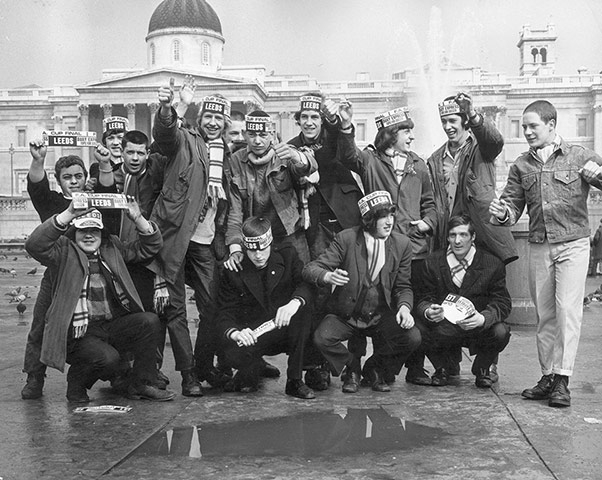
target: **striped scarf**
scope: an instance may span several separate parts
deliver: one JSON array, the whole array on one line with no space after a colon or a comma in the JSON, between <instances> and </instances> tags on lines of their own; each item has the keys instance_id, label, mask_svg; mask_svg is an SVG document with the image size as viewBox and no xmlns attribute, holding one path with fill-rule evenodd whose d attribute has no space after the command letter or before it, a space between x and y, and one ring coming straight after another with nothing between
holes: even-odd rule
<instances>
[{"instance_id":1,"label":"striped scarf","mask_svg":"<svg viewBox=\"0 0 602 480\"><path fill-rule=\"evenodd\" d=\"M319 172L317 171L308 176L303 177L299 180L302 187L298 192L298 200L301 206L301 210L304 229L309 229L310 225L310 215L308 201L309 197L317 192L315 185L319 184L320 178Z\"/></svg>"},{"instance_id":2,"label":"striped scarf","mask_svg":"<svg viewBox=\"0 0 602 480\"><path fill-rule=\"evenodd\" d=\"M473 244L470 249L464 258L460 260L455 256L450 247L448 247L447 254L447 260L450 270L453 282L459 289L461 286L467 270L470 266L474 258L476 252L476 248Z\"/></svg>"},{"instance_id":3,"label":"striped scarf","mask_svg":"<svg viewBox=\"0 0 602 480\"><path fill-rule=\"evenodd\" d=\"M367 250L368 272L368 276L373 283L376 280L385 263L385 239L378 239L374 237L366 232L364 234Z\"/></svg>"},{"instance_id":4,"label":"striped scarf","mask_svg":"<svg viewBox=\"0 0 602 480\"><path fill-rule=\"evenodd\" d=\"M226 195L222 183L224 152L224 142L222 138L208 141L209 159L209 173L208 194L208 198L211 203L215 205L219 199L226 199Z\"/></svg>"},{"instance_id":5,"label":"striped scarf","mask_svg":"<svg viewBox=\"0 0 602 480\"><path fill-rule=\"evenodd\" d=\"M88 274L84 279L81 292L75 307L72 319L73 333L73 338L82 338L86 333L90 317L90 305L88 297L90 290L90 275ZM130 310L130 301L117 278L103 259L99 257L99 261L108 273L113 284L115 293L119 302L126 310ZM96 260L91 259L92 262Z\"/></svg>"}]
</instances>

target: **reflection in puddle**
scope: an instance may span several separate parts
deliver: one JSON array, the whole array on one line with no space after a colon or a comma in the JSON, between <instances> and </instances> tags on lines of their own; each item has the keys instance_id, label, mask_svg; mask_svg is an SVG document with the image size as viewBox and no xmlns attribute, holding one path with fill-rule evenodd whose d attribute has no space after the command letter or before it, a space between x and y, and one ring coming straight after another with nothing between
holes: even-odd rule
<instances>
[{"instance_id":1,"label":"reflection in puddle","mask_svg":"<svg viewBox=\"0 0 602 480\"><path fill-rule=\"evenodd\" d=\"M447 434L443 430L410 422L388 414L383 408L365 409L348 408L341 414L333 412L310 412L288 417L174 428L156 433L132 453L136 456L184 456L196 458L230 456L296 456L311 457L335 454L354 454L409 449L432 443Z\"/></svg>"}]
</instances>

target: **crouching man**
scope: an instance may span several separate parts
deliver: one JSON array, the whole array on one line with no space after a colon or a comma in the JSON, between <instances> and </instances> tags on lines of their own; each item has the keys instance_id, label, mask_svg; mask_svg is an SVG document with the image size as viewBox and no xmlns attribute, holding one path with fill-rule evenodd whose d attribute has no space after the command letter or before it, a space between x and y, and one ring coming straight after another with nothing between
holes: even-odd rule
<instances>
[{"instance_id":1,"label":"crouching man","mask_svg":"<svg viewBox=\"0 0 602 480\"><path fill-rule=\"evenodd\" d=\"M497 375L490 374L490 367L496 357L508 344L510 337L510 328L505 322L512 308L510 295L506 287L504 263L495 256L475 246L475 230L471 219L467 215L451 216L448 225L448 248L435 253L426 259L419 283L415 289L417 297L417 325L421 332L424 350L436 369L430 383L435 386L446 386L449 380L449 366L452 361L453 353L461 346L469 347L470 354L477 354L471 367L478 388L490 388L497 380ZM465 312L456 316L444 311L443 304L449 294L463 297L471 302L457 302ZM447 303L453 307L453 302Z\"/></svg>"},{"instance_id":2,"label":"crouching man","mask_svg":"<svg viewBox=\"0 0 602 480\"><path fill-rule=\"evenodd\" d=\"M228 391L252 392L258 389L259 379L264 368L263 355L274 355L285 352L288 356L287 378L285 394L304 399L314 399L316 394L302 381L304 347L309 337L310 313L306 305L310 303L311 287L302 281L303 264L291 244L283 244L277 251L271 248L273 237L269 220L258 217L250 217L242 224L242 237L244 254L239 271L225 270L220 283L218 302L218 324L226 343L224 350L227 364L239 370L232 381L223 388ZM270 321L270 327L263 333L255 329Z\"/></svg>"},{"instance_id":3,"label":"crouching man","mask_svg":"<svg viewBox=\"0 0 602 480\"><path fill-rule=\"evenodd\" d=\"M129 352L134 356L133 374L128 390L130 398L164 401L174 398L173 392L156 389L156 338L159 327L158 317L154 313L144 312L141 301L126 267L126 263L143 262L153 257L162 246L162 237L156 226L144 219L136 202L129 199L127 214L135 225L139 235L135 241L123 245L117 237L107 234L99 210L76 210L72 202L66 210L50 218L34 230L26 242L26 249L33 257L51 270L54 288L52 302L47 313L40 361L63 372L65 363L69 363L67 397L70 402L81 403L90 401L87 392L97 380L108 380L114 377L120 367L120 353Z\"/></svg>"},{"instance_id":4,"label":"crouching man","mask_svg":"<svg viewBox=\"0 0 602 480\"><path fill-rule=\"evenodd\" d=\"M355 335L367 335L372 337L374 353L365 363L362 374L375 391L385 392L390 390L383 377L386 370L397 374L411 353L419 346L421 339L412 317L413 295L410 281L411 273L412 247L409 239L404 235L393 231L395 208L387 191L376 191L360 199L358 204L362 218L362 226L344 230L337 235L325 252L303 269L303 278L308 282L318 286L333 285L335 289L326 307L328 312L315 331L314 342L328 361L337 376L342 372L343 392L354 393L358 391L361 369L360 360L341 343Z\"/></svg>"}]
</instances>

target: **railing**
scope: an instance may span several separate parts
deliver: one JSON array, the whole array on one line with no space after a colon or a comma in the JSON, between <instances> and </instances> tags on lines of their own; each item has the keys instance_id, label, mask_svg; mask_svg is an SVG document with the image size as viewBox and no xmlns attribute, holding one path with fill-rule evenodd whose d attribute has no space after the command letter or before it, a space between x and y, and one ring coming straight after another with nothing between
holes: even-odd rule
<instances>
[{"instance_id":1,"label":"railing","mask_svg":"<svg viewBox=\"0 0 602 480\"><path fill-rule=\"evenodd\" d=\"M28 204L30 203L28 199L16 198L0 198L0 211L23 211L28 210L29 206Z\"/></svg>"}]
</instances>

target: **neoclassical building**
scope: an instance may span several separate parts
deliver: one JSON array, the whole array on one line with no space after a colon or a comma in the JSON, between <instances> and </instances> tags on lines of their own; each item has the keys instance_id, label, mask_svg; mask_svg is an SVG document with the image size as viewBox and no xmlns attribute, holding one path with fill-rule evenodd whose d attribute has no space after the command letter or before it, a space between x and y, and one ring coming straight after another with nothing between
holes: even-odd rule
<instances>
[{"instance_id":1,"label":"neoclassical building","mask_svg":"<svg viewBox=\"0 0 602 480\"><path fill-rule=\"evenodd\" d=\"M299 96L306 92L318 90L336 99L343 97L353 102L358 144L363 146L371 142L376 133L374 115L397 106L408 105L416 122L416 151L426 156L444 141L438 119L436 105L442 96L461 90L470 92L482 113L495 121L506 140L506 146L498 161L498 179L503 182L509 164L526 148L520 123L522 109L533 100L543 97L553 102L559 110L559 131L567 141L584 145L602 154L602 76L583 69L572 75L558 75L555 70L555 49L557 37L553 23L538 31L525 24L520 34L518 44L520 67L516 76L487 72L476 66L457 65L444 58L419 70L402 68L389 79L373 80L367 73L358 73L355 79L323 82L304 74L279 76L263 65L228 66L222 64L224 42L220 18L206 0L163 0L151 16L146 41L147 68L134 70L114 69L103 70L101 79L81 85L53 87L28 86L14 89L0 89L0 162L0 228L0 239L28 235L38 221L27 198L26 177L30 161L28 141L41 136L42 130L77 130L101 132L103 118L114 115L128 117L131 127L150 133L152 118L158 107L156 89L173 77L177 88L188 74L194 76L197 86L196 100L216 91L232 100L232 109L245 113L260 107L273 116L284 141L297 133L293 115L297 108ZM89 148L50 147L46 166L50 174L56 158L69 153L78 154L88 163L92 152ZM517 55L513 45L499 47L508 55ZM197 109L194 104L186 115L192 119L196 117ZM441 72L445 73L446 85L440 85Z\"/></svg>"}]
</instances>

